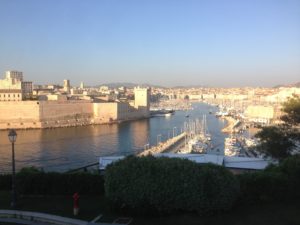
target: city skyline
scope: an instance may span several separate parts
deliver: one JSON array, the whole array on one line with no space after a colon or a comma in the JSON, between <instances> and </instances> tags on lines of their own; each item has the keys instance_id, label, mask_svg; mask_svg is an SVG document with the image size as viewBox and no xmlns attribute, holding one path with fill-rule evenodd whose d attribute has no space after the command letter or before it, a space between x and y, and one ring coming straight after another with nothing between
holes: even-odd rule
<instances>
[{"instance_id":1,"label":"city skyline","mask_svg":"<svg viewBox=\"0 0 300 225\"><path fill-rule=\"evenodd\" d=\"M265 86L270 87L281 84L289 84L299 82L300 68L300 1L200 1L153 1L149 2L131 1L47 1L11 1L5 0L0 2L0 7L4 9L0 16L0 23L4 35L0 35L0 71L13 70L23 71L26 78L36 84L61 83L63 79L70 79L72 85L77 86L82 81L89 85L117 82L146 83L168 87L197 85L223 87Z\"/></svg>"}]
</instances>

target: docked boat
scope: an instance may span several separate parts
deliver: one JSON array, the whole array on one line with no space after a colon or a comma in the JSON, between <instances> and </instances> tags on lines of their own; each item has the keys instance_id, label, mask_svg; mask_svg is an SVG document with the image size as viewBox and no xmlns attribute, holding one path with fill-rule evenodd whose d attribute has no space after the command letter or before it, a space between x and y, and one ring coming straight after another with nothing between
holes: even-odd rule
<instances>
[{"instance_id":1,"label":"docked boat","mask_svg":"<svg viewBox=\"0 0 300 225\"><path fill-rule=\"evenodd\" d=\"M175 111L173 110L151 110L150 113L151 116L154 117L168 117L173 115Z\"/></svg>"},{"instance_id":2,"label":"docked boat","mask_svg":"<svg viewBox=\"0 0 300 225\"><path fill-rule=\"evenodd\" d=\"M241 148L240 147L237 141L236 137L233 136L229 136L231 137L225 138L225 145L224 152L225 156L239 156Z\"/></svg>"},{"instance_id":3,"label":"docked boat","mask_svg":"<svg viewBox=\"0 0 300 225\"><path fill-rule=\"evenodd\" d=\"M209 133L207 128L206 115L203 115L203 117L202 121L198 119L194 121L189 121L189 122L185 124L185 131L186 129L189 137L185 144L184 148L178 151L178 153L205 153L211 149L212 149L211 139L211 135Z\"/></svg>"}]
</instances>

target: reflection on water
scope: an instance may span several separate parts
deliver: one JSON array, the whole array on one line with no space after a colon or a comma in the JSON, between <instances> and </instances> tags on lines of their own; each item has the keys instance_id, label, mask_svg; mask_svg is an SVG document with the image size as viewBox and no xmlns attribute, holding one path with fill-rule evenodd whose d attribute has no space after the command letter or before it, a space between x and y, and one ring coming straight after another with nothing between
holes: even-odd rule
<instances>
[{"instance_id":1,"label":"reflection on water","mask_svg":"<svg viewBox=\"0 0 300 225\"><path fill-rule=\"evenodd\" d=\"M172 117L156 117L148 119L127 122L119 124L86 126L80 127L61 128L41 130L23 130L17 131L18 135L15 147L17 164L16 162L17 169L27 166L34 166L44 168L45 170L64 171L71 168L75 168L96 162L99 156L118 155L125 155L135 153L142 150L145 144L156 145L157 139L157 135L161 135L161 140L163 141L172 136L173 132L179 134L183 126L184 122L190 119L202 118L203 113L207 115L207 124L213 138L213 145L217 148L224 149L224 135L220 131L224 126L225 122L217 119L214 115L207 113L214 109L207 105L200 103L193 104L194 109L188 112L189 118L185 118L186 112L180 111L176 112ZM7 131L0 131L0 172L9 172L11 167L11 147L7 135Z\"/></svg>"}]
</instances>

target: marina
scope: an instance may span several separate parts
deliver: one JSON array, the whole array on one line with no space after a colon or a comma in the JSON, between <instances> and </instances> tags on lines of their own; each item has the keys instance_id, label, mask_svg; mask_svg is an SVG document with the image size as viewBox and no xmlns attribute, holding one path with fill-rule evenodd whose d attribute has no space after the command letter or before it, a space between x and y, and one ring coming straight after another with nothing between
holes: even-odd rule
<instances>
[{"instance_id":1,"label":"marina","mask_svg":"<svg viewBox=\"0 0 300 225\"><path fill-rule=\"evenodd\" d=\"M131 154L143 156L144 155L166 153L189 154L202 154L221 155L231 157L262 157L254 148L258 141L252 138L246 130L243 123L234 113L230 113L223 107L221 116L220 109L217 105L211 105L200 102L194 102L191 104L184 103L185 106L191 107L185 110L174 110L170 108L162 109L154 109L150 118L111 124L38 130L18 130L18 138L16 146L17 152L17 169L27 166L34 166L42 169L46 171L67 171L79 168L85 168L89 165L95 165L100 157L110 157L131 155ZM10 170L10 158L9 154L5 154L9 149L9 145L5 131L0 131L0 153L3 157L0 160L0 168L2 173Z\"/></svg>"},{"instance_id":2,"label":"marina","mask_svg":"<svg viewBox=\"0 0 300 225\"><path fill-rule=\"evenodd\" d=\"M44 169L46 171L66 171L77 168L97 162L100 156L109 156L137 154L145 150L147 143L151 147L156 146L158 142L164 142L169 139L182 133L184 129L184 123L194 119L200 119L206 114L207 123L212 139L212 145L222 153L224 149L224 140L227 135L221 132L222 128L226 125L226 121L216 118L213 114L209 114L209 110L217 111L217 108L212 108L209 104L199 103L192 103L193 109L176 111L173 116L165 117L153 117L149 119L144 119L114 124L97 125L38 130L17 130L18 136L16 144L16 167L19 169L25 166L33 166ZM10 171L11 165L10 144L7 137L7 131L0 131L0 171L3 173ZM188 113L189 117L185 117Z\"/></svg>"}]
</instances>

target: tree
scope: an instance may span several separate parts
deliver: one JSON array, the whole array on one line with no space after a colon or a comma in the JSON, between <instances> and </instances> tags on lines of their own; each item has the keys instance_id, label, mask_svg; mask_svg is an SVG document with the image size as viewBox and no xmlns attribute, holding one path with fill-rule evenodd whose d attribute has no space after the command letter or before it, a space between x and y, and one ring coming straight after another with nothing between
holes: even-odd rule
<instances>
[{"instance_id":1,"label":"tree","mask_svg":"<svg viewBox=\"0 0 300 225\"><path fill-rule=\"evenodd\" d=\"M283 127L276 126L272 126L268 127L265 127L259 132L255 135L260 139L260 145L256 149L267 156L270 156L276 159L282 160L283 159L291 155L292 152L295 146L294 142L290 137L288 133Z\"/></svg>"},{"instance_id":2,"label":"tree","mask_svg":"<svg viewBox=\"0 0 300 225\"><path fill-rule=\"evenodd\" d=\"M298 148L300 137L299 127L300 121L300 98L295 96L292 98L288 99L288 101L283 104L283 108L282 110L285 114L281 118L284 123L281 125L275 126L265 127L254 136L260 139L260 144L257 149L261 152L265 154L266 156L270 156L276 159L281 160L291 155L297 146Z\"/></svg>"},{"instance_id":3,"label":"tree","mask_svg":"<svg viewBox=\"0 0 300 225\"><path fill-rule=\"evenodd\" d=\"M296 96L293 96L295 97L289 99L288 101L283 104L283 112L286 114L281 117L281 118L285 123L286 125L291 126L298 126L300 123L300 98Z\"/></svg>"}]
</instances>

